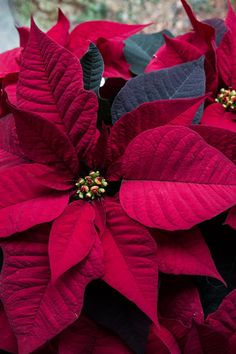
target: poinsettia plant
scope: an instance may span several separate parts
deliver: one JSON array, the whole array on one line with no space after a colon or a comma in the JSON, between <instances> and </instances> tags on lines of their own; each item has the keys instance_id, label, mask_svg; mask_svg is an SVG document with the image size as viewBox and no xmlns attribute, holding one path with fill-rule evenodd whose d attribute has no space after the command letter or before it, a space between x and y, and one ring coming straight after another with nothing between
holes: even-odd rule
<instances>
[{"instance_id":1,"label":"poinsettia plant","mask_svg":"<svg viewBox=\"0 0 236 354\"><path fill-rule=\"evenodd\" d=\"M234 354L236 349L236 271L235 267L236 225L236 59L236 14L229 2L226 20L214 19L199 21L187 3L181 0L193 28L191 32L175 37L166 30L152 34L139 33L146 25L131 25L105 21L91 21L77 25L71 32L68 19L59 11L57 24L46 33L42 32L32 19L31 28L19 27L20 47L0 54L0 195L1 272L0 277L0 348L2 353L117 354L181 354Z\"/></svg>"}]
</instances>

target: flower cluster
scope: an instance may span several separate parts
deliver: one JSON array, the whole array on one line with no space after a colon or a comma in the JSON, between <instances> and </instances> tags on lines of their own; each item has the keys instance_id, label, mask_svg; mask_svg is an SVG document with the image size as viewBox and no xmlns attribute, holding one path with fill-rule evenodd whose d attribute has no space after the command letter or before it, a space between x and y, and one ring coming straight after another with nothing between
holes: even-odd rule
<instances>
[{"instance_id":1,"label":"flower cluster","mask_svg":"<svg viewBox=\"0 0 236 354\"><path fill-rule=\"evenodd\" d=\"M221 88L220 92L215 100L217 102L221 104L227 111L227 109L233 112L236 111L236 91L234 90Z\"/></svg>"},{"instance_id":2,"label":"flower cluster","mask_svg":"<svg viewBox=\"0 0 236 354\"><path fill-rule=\"evenodd\" d=\"M91 21L78 24L71 32L68 20L60 10L57 23L46 33L42 32L32 19L31 28L19 27L20 47L0 54L0 238L1 260L0 287L0 353L119 354L234 354L236 347L236 236L236 81L236 13L229 2L226 20L212 19L199 21L185 0L181 1L192 26L191 32L175 37L167 30L152 34L138 33L148 25L131 25L107 21Z\"/></svg>"},{"instance_id":3,"label":"flower cluster","mask_svg":"<svg viewBox=\"0 0 236 354\"><path fill-rule=\"evenodd\" d=\"M106 188L108 184L107 182L104 178L100 176L100 172L98 171L91 171L88 176L86 176L83 178L79 178L75 185L76 185L77 189L76 194L79 199L83 199L94 200L95 198L99 198L103 196L105 192L105 186Z\"/></svg>"}]
</instances>

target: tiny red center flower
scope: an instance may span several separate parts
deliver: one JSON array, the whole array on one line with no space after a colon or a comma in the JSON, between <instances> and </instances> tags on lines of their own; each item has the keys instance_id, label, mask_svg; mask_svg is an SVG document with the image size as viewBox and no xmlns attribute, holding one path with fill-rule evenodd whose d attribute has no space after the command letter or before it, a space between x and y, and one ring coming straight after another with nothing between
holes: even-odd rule
<instances>
[{"instance_id":1,"label":"tiny red center flower","mask_svg":"<svg viewBox=\"0 0 236 354\"><path fill-rule=\"evenodd\" d=\"M83 178L79 178L76 183L75 185L77 189L75 198L77 199L81 199L94 200L95 198L99 198L103 196L106 191L105 187L106 188L108 184L108 182L101 176L99 171L91 171L88 176L86 176Z\"/></svg>"},{"instance_id":2,"label":"tiny red center flower","mask_svg":"<svg viewBox=\"0 0 236 354\"><path fill-rule=\"evenodd\" d=\"M228 89L221 88L220 92L215 100L217 102L221 104L225 109L230 111L232 112L236 112L236 91L230 88Z\"/></svg>"}]
</instances>

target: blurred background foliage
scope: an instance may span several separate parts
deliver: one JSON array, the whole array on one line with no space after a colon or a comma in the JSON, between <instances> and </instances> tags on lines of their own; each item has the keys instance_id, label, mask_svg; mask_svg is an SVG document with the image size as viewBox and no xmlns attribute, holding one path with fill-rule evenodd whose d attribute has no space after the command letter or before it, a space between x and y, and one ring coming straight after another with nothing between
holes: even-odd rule
<instances>
[{"instance_id":1,"label":"blurred background foliage","mask_svg":"<svg viewBox=\"0 0 236 354\"><path fill-rule=\"evenodd\" d=\"M152 22L156 23L148 31L160 30L166 27L175 34L180 33L187 29L189 24L182 8L180 1L172 0L89 0L33 0L29 1L15 0L9 0L9 5L15 21L17 25L29 24L30 13L34 15L38 23L42 28L46 29L55 22L57 15L56 8L60 7L69 18L73 25L80 22L93 19L110 19L116 21L137 23ZM223 17L226 10L226 0L188 0L200 18L215 17Z\"/></svg>"}]
</instances>

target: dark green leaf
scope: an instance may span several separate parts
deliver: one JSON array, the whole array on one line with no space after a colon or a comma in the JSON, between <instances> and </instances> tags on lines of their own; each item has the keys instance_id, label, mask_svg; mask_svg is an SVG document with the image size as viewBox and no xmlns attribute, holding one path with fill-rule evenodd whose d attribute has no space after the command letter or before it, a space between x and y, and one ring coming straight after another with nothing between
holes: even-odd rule
<instances>
[{"instance_id":1,"label":"dark green leaf","mask_svg":"<svg viewBox=\"0 0 236 354\"><path fill-rule=\"evenodd\" d=\"M104 70L104 66L103 59L97 47L92 43L90 43L89 49L87 53L82 57L81 62L81 63L83 71L84 89L91 90L97 92L100 86L101 78L102 80L102 75Z\"/></svg>"},{"instance_id":2,"label":"dark green leaf","mask_svg":"<svg viewBox=\"0 0 236 354\"><path fill-rule=\"evenodd\" d=\"M130 70L133 74L137 75L143 73L145 68L148 64L152 58L152 57L161 46L165 43L163 35L164 33L170 37L174 37L168 30L164 30L158 33L148 34L137 34L130 37L123 42L125 43L124 54L127 61L130 65Z\"/></svg>"},{"instance_id":3,"label":"dark green leaf","mask_svg":"<svg viewBox=\"0 0 236 354\"><path fill-rule=\"evenodd\" d=\"M173 67L142 74L128 81L115 98L112 107L112 121L114 123L125 114L133 110L143 103L157 100L183 98L198 97L204 95L205 91L205 82L204 57L202 57L197 60L174 66ZM199 117L195 120L199 122Z\"/></svg>"}]
</instances>

